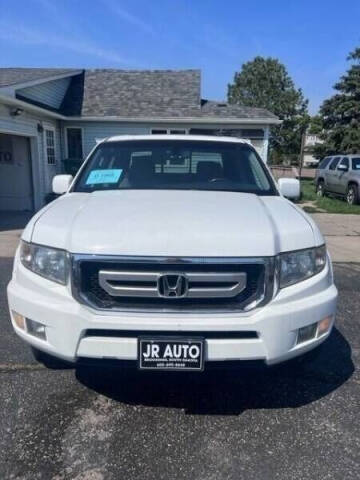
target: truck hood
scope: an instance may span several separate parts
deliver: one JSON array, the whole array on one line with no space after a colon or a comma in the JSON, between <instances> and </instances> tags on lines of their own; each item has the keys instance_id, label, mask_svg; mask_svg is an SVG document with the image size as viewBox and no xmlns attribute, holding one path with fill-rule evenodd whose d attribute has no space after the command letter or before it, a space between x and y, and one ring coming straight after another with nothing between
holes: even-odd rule
<instances>
[{"instance_id":1,"label":"truck hood","mask_svg":"<svg viewBox=\"0 0 360 480\"><path fill-rule=\"evenodd\" d=\"M33 242L68 250L73 253L116 255L149 256L236 257L272 256L280 252L312 247L323 242L321 235L309 217L290 202L279 196L261 197L251 194L231 192L164 190L124 190L120 191L100 191L92 193L72 193L64 195L44 209L26 230L24 238L30 235Z\"/></svg>"}]
</instances>

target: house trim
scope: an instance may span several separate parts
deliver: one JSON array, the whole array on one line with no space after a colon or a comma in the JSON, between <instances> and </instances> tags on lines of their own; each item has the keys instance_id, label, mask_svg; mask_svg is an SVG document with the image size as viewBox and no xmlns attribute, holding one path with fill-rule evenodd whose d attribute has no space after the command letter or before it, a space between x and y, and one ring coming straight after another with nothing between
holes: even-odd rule
<instances>
[{"instance_id":1,"label":"house trim","mask_svg":"<svg viewBox=\"0 0 360 480\"><path fill-rule=\"evenodd\" d=\"M271 118L233 118L211 117L170 117L166 118L152 117L117 117L119 116L107 117L95 116L83 117L64 117L64 119L71 121L90 121L88 122L97 121L112 122L135 123L147 123L152 122L156 124L171 123L181 124L185 123L198 124L217 124L236 125L240 124L257 125L277 125L282 123L282 120Z\"/></svg>"}]
</instances>

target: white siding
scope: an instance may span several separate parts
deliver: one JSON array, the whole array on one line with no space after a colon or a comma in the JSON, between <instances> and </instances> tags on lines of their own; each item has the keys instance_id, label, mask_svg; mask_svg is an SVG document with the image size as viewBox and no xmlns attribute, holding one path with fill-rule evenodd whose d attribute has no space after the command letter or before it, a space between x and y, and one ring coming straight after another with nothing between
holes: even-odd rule
<instances>
[{"instance_id":1,"label":"white siding","mask_svg":"<svg viewBox=\"0 0 360 480\"><path fill-rule=\"evenodd\" d=\"M26 98L54 108L59 108L72 78L68 77L60 79L47 82L33 86L17 90L16 92Z\"/></svg>"},{"instance_id":2,"label":"white siding","mask_svg":"<svg viewBox=\"0 0 360 480\"><path fill-rule=\"evenodd\" d=\"M64 126L69 127L83 127L83 150L84 157L88 155L92 148L96 145L96 141L114 135L146 134L150 132L150 126L128 125L124 125L123 123L109 122L80 122L76 123L70 122L64 122ZM63 129L63 136L64 140L63 147L63 152L65 152L65 129Z\"/></svg>"}]
</instances>

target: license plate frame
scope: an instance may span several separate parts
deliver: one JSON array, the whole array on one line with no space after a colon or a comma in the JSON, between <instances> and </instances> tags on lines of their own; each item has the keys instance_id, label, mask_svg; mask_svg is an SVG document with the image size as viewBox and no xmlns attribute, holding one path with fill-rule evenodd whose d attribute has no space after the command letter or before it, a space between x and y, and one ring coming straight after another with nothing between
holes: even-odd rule
<instances>
[{"instance_id":1,"label":"license plate frame","mask_svg":"<svg viewBox=\"0 0 360 480\"><path fill-rule=\"evenodd\" d=\"M138 357L137 361L138 369L142 371L169 371L202 372L204 369L204 358L205 340L203 337L161 336L145 336L138 337ZM199 347L199 355L196 360L192 358L187 354L185 359L184 352L184 348L181 348L182 354L181 358L168 357L164 357L166 350L166 345L169 345L170 350L174 355L174 345L184 346L188 346L187 353L190 353L190 347L195 346ZM159 358L154 357L146 358L143 354L147 345L154 345L159 347ZM175 353L180 353L179 350ZM194 353L194 348L191 353ZM154 351L146 349L149 351Z\"/></svg>"}]
</instances>

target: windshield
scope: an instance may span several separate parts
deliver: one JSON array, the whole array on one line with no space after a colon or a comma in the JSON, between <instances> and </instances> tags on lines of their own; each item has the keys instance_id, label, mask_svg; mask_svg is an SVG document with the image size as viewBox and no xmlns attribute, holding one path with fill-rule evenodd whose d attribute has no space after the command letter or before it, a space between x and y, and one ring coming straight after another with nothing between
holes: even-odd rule
<instances>
[{"instance_id":1,"label":"windshield","mask_svg":"<svg viewBox=\"0 0 360 480\"><path fill-rule=\"evenodd\" d=\"M145 189L178 189L235 191L253 193L260 195L278 195L273 181L252 147L246 144L211 141L156 140L146 141L132 141L106 142L99 145L81 171L74 186L73 191L80 192L93 192L99 190Z\"/></svg>"}]
</instances>

